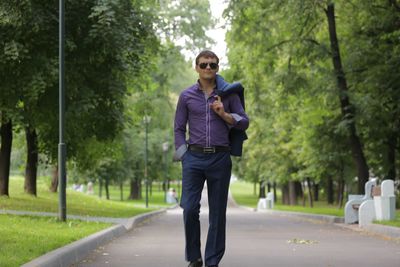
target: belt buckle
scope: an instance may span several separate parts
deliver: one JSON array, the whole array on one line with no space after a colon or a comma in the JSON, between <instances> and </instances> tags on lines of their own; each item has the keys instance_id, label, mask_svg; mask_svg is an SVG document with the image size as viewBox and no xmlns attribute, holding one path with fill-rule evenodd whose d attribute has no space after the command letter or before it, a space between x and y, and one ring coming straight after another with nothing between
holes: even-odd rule
<instances>
[{"instance_id":1,"label":"belt buckle","mask_svg":"<svg viewBox=\"0 0 400 267\"><path fill-rule=\"evenodd\" d=\"M216 152L216 148L214 147L203 147L203 153L215 153Z\"/></svg>"}]
</instances>

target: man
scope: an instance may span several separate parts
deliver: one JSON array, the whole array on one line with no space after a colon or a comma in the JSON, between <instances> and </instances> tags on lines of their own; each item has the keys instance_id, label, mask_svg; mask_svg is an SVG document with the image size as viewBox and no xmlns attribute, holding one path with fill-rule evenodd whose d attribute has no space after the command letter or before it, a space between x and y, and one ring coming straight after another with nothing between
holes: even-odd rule
<instances>
[{"instance_id":1,"label":"man","mask_svg":"<svg viewBox=\"0 0 400 267\"><path fill-rule=\"evenodd\" d=\"M181 93L178 101L175 118L175 160L182 160L182 196L180 205L183 209L186 247L185 245L185 259L190 262L189 267L203 267L200 239L200 223L199 219L201 195L205 181L207 182L209 209L209 226L204 258L205 265L209 267L217 267L225 251L226 212L228 192L232 165L230 154L229 132L233 128L244 130L248 128L249 120L245 112L238 94L225 95L222 100L216 93L216 79L219 68L219 60L216 54L211 51L206 50L197 55L195 69L199 76L198 82ZM186 127L188 123L189 129L189 138L186 142Z\"/></svg>"}]
</instances>

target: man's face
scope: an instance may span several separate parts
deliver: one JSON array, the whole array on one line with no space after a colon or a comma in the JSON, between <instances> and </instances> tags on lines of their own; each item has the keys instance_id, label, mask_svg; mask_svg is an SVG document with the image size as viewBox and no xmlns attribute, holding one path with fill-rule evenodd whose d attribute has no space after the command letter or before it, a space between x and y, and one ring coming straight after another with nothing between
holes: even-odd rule
<instances>
[{"instance_id":1,"label":"man's face","mask_svg":"<svg viewBox=\"0 0 400 267\"><path fill-rule=\"evenodd\" d=\"M216 58L206 57L200 57L198 63L195 68L196 70L199 74L199 78L209 80L215 79L216 75L219 69Z\"/></svg>"}]
</instances>

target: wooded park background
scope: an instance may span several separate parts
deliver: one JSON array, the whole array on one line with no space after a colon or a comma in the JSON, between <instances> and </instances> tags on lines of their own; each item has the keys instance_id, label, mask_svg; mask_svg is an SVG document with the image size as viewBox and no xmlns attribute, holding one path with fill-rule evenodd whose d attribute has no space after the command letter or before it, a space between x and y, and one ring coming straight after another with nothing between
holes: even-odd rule
<instances>
[{"instance_id":1,"label":"wooded park background","mask_svg":"<svg viewBox=\"0 0 400 267\"><path fill-rule=\"evenodd\" d=\"M283 203L293 204L307 192L310 202L322 197L329 203L342 205L347 193L363 193L365 183L369 177L394 180L399 186L400 118L400 2L396 0L230 0L224 16L227 21L228 65L220 72L228 82L239 81L245 86L246 108L251 120L242 158L235 159L234 172L238 178L266 186L267 190L281 189ZM216 26L208 1L176 0L115 0L89 1L66 0L66 137L68 164L68 181L85 183L91 180L101 184L119 183L131 185L131 198L139 198L144 166L145 116L152 117L148 123L149 159L149 176L154 181L180 180L180 164L172 164L173 142L173 119L177 94L196 80L192 57L214 42L204 32ZM25 192L36 195L37 174L51 175L57 167L58 121L58 1L17 1L1 1L0 6L0 104L1 128L0 169L0 195L13 196L9 190L10 172L25 174ZM49 186L53 191L57 191L57 177L55 174ZM168 150L163 150L163 143L168 143Z\"/></svg>"}]
</instances>

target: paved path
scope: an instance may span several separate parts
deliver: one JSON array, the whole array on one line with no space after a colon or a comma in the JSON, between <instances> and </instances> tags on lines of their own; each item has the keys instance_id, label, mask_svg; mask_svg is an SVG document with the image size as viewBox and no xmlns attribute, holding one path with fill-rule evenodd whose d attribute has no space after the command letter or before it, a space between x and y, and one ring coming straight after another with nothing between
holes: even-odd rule
<instances>
[{"instance_id":1,"label":"paved path","mask_svg":"<svg viewBox=\"0 0 400 267\"><path fill-rule=\"evenodd\" d=\"M276 213L259 213L230 205L228 210L227 227L227 250L219 267L308 266L324 266L328 267L351 266L359 266L400 267L400 243L342 228L332 224L317 222ZM184 267L188 265L184 260L184 242L182 216L182 211L179 207L165 213L138 227L119 238L91 253L86 259L75 266L87 267L91 266L170 267ZM202 234L202 244L205 244L207 228L207 204L203 203L201 212Z\"/></svg>"}]
</instances>

